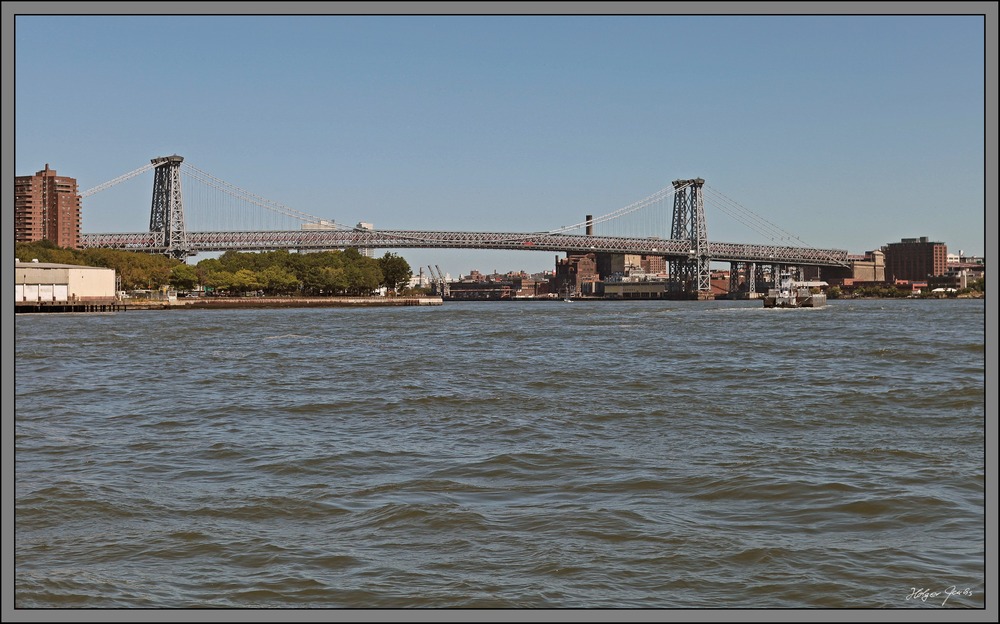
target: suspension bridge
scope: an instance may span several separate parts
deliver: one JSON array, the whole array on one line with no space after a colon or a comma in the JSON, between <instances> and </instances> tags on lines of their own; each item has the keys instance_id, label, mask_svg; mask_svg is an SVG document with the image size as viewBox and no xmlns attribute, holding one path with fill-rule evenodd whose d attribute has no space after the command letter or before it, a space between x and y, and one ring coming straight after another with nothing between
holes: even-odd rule
<instances>
[{"instance_id":1,"label":"suspension bridge","mask_svg":"<svg viewBox=\"0 0 1000 624\"><path fill-rule=\"evenodd\" d=\"M779 271L807 267L848 267L847 250L813 248L806 245L746 244L709 241L705 217L706 189L712 205L769 239L802 241L710 187L701 178L680 180L646 198L599 217L588 216L584 221L544 232L492 232L392 230L350 226L298 211L221 180L174 155L152 159L149 164L80 193L85 199L152 170L154 175L149 231L126 233L81 233L81 248L108 248L169 255L179 259L205 252L290 250L450 248L629 254L665 257L669 276L679 290L710 292L710 262L730 262L732 276L747 276L752 289L764 274L776 275ZM609 232L594 234L597 224Z\"/></svg>"}]
</instances>

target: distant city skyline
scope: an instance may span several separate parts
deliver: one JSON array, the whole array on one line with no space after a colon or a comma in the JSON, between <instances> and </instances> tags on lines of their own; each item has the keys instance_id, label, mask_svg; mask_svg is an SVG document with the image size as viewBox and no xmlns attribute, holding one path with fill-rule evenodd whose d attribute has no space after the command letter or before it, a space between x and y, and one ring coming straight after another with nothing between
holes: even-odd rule
<instances>
[{"instance_id":1,"label":"distant city skyline","mask_svg":"<svg viewBox=\"0 0 1000 624\"><path fill-rule=\"evenodd\" d=\"M24 15L15 17L15 174L30 175L47 164L87 189L138 167L154 157L177 153L211 174L300 211L348 224L371 222L375 228L540 232L613 211L664 188L676 178L699 177L812 246L862 253L905 238L925 236L970 255L985 256L985 19L971 15L905 16L607 16L175 16ZM553 270L555 253L405 249L392 251L406 258L415 271L431 263L452 274ZM148 227L151 186L135 183L112 202L83 201L83 232L140 231ZM711 241L771 243L724 214L707 214Z\"/></svg>"}]
</instances>

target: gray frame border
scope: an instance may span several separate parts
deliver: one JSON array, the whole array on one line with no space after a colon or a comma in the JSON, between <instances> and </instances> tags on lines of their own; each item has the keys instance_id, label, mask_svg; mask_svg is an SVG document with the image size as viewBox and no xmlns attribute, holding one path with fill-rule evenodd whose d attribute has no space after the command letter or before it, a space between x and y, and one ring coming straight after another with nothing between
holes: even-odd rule
<instances>
[{"instance_id":1,"label":"gray frame border","mask_svg":"<svg viewBox=\"0 0 1000 624\"><path fill-rule=\"evenodd\" d=\"M2 132L3 253L2 292L7 292L14 280L12 229L15 125L14 90L15 16L19 14L86 15L116 14L199 15L393 14L630 15L659 14L694 15L911 15L918 14L983 15L985 32L985 204L984 209L985 255L991 262L996 256L997 208L997 75L997 2L967 2L667 2L413 2L177 2L169 3L4 1L2 5ZM471 610L442 611L378 610L213 610L200 613L165 610L14 610L14 451L14 313L12 308L3 310L2 401L3 538L2 547L2 621L168 621L203 618L221 621L268 621L276 619L295 621L504 621L524 616L508 611ZM559 621L656 621L679 616L692 621L847 621L862 618L878 621L998 621L996 582L997 572L996 425L986 421L986 562L985 609L976 611L934 610L857 610L682 610L552 610L543 617ZM986 414L997 407L996 350L997 312L987 299L985 335L986 357Z\"/></svg>"}]
</instances>

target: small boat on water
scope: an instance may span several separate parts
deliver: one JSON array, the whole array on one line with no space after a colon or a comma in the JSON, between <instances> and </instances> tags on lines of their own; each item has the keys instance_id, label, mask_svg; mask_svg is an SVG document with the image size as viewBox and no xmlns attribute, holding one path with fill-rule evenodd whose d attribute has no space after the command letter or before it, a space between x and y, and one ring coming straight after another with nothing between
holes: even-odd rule
<instances>
[{"instance_id":1,"label":"small boat on water","mask_svg":"<svg viewBox=\"0 0 1000 624\"><path fill-rule=\"evenodd\" d=\"M779 277L778 287L769 289L763 300L765 308L817 308L826 306L826 294L819 292L812 292L811 283L797 283L792 277L790 273L782 272Z\"/></svg>"}]
</instances>

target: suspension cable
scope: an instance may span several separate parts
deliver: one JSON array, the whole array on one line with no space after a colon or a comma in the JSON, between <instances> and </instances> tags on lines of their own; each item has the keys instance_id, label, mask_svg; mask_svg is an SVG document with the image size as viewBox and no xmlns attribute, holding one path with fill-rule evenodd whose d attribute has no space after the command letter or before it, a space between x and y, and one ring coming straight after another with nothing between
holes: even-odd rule
<instances>
[{"instance_id":1,"label":"suspension cable","mask_svg":"<svg viewBox=\"0 0 1000 624\"><path fill-rule=\"evenodd\" d=\"M707 198L706 204L718 209L730 216L756 233L759 234L772 241L782 238L773 230L769 230L758 225L753 220L742 214L732 210L723 204L718 202L722 201L714 198Z\"/></svg>"},{"instance_id":2,"label":"suspension cable","mask_svg":"<svg viewBox=\"0 0 1000 624\"><path fill-rule=\"evenodd\" d=\"M296 210L267 199L227 182L199 169L184 161L182 166L193 178L209 186L225 193L237 199L241 199L262 208L294 218L307 223L320 223L325 221L331 223L333 230L355 230L356 228L344 225Z\"/></svg>"},{"instance_id":3,"label":"suspension cable","mask_svg":"<svg viewBox=\"0 0 1000 624\"><path fill-rule=\"evenodd\" d=\"M80 193L81 198L85 198L112 187L130 179L145 172L167 163L164 161L160 162L147 164L135 170L86 190Z\"/></svg>"},{"instance_id":4,"label":"suspension cable","mask_svg":"<svg viewBox=\"0 0 1000 624\"><path fill-rule=\"evenodd\" d=\"M795 241L805 247L819 252L839 264L846 266L840 259L807 243L800 238L745 207L741 204L725 195L719 191L706 185L705 187L709 192L718 197L718 203L713 200L713 205L763 236L768 237L772 242L779 239ZM732 210L724 204L736 207L736 210ZM763 223L764 225L756 225L752 222ZM741 215L738 210L746 214Z\"/></svg>"},{"instance_id":5,"label":"suspension cable","mask_svg":"<svg viewBox=\"0 0 1000 624\"><path fill-rule=\"evenodd\" d=\"M808 247L812 247L798 237L747 208L713 188L706 186L707 190L718 197L720 201L725 203L716 204L720 209L736 218L758 233L774 240L779 239L794 240ZM736 211L742 211L744 217L758 224L753 226L728 208L725 204L736 207Z\"/></svg>"},{"instance_id":6,"label":"suspension cable","mask_svg":"<svg viewBox=\"0 0 1000 624\"><path fill-rule=\"evenodd\" d=\"M571 225L561 227L547 232L549 234L556 234L565 232L571 230L579 229L585 226L597 224L619 218L667 198L679 191L684 189L690 184L686 183L677 187L668 187L661 190L646 198L602 216Z\"/></svg>"}]
</instances>

